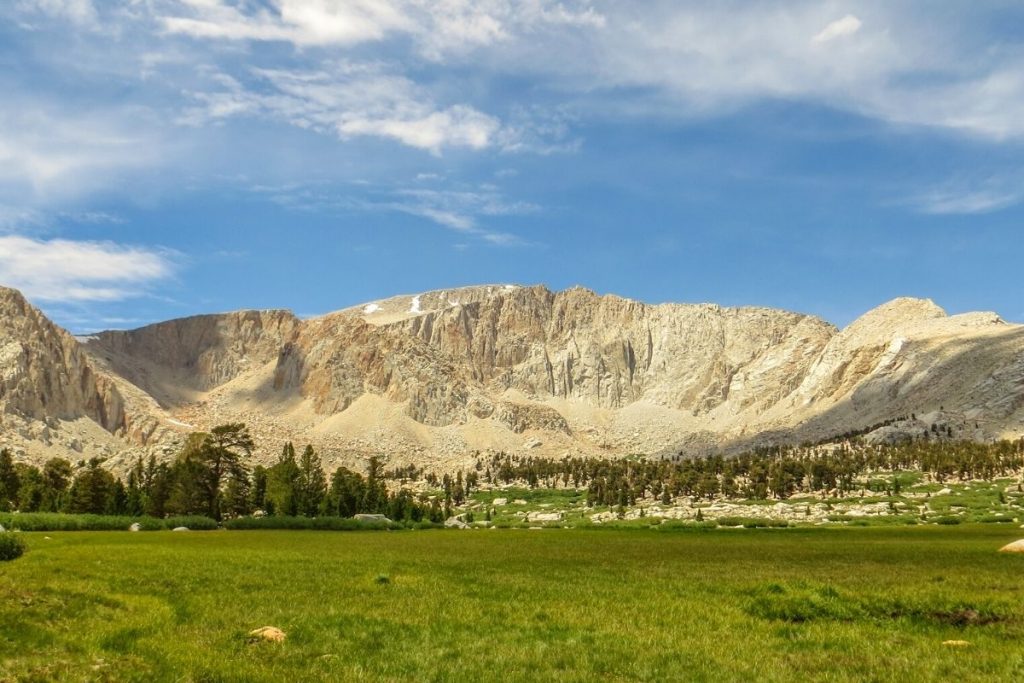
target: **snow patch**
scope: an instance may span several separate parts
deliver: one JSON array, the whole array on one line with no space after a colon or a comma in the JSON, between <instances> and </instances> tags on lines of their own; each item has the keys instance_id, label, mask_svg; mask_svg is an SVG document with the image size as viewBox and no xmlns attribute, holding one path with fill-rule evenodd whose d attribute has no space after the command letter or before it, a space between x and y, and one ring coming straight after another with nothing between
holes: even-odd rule
<instances>
[{"instance_id":1,"label":"snow patch","mask_svg":"<svg viewBox=\"0 0 1024 683\"><path fill-rule=\"evenodd\" d=\"M363 308L363 314L368 315L380 310L381 310L381 306L376 303L372 303L367 305Z\"/></svg>"},{"instance_id":2,"label":"snow patch","mask_svg":"<svg viewBox=\"0 0 1024 683\"><path fill-rule=\"evenodd\" d=\"M74 338L80 343L87 343L91 341L98 341L99 337L95 335L88 335L86 336L75 336Z\"/></svg>"},{"instance_id":3,"label":"snow patch","mask_svg":"<svg viewBox=\"0 0 1024 683\"><path fill-rule=\"evenodd\" d=\"M410 313L421 313L420 302L420 296L418 295L412 298L411 302Z\"/></svg>"}]
</instances>

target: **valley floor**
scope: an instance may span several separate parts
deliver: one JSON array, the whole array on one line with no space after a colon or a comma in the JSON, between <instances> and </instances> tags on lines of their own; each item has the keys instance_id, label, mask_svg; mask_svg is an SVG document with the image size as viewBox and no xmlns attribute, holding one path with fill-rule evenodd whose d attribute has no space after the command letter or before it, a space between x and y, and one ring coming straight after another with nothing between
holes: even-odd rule
<instances>
[{"instance_id":1,"label":"valley floor","mask_svg":"<svg viewBox=\"0 0 1024 683\"><path fill-rule=\"evenodd\" d=\"M1024 533L1015 527L965 524L961 526L694 530L602 529L357 532L256 531L23 533L30 550L20 559L0 565L0 680L221 681L339 680L350 681L544 681L1024 680L1024 582L1024 556L995 552ZM248 632L271 624L288 634L284 643L250 642Z\"/></svg>"}]
</instances>

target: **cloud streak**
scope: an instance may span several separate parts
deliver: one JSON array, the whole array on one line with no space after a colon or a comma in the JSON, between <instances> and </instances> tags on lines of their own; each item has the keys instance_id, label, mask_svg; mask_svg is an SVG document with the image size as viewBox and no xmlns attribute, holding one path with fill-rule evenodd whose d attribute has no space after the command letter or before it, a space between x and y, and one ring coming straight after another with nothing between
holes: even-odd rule
<instances>
[{"instance_id":1,"label":"cloud streak","mask_svg":"<svg viewBox=\"0 0 1024 683\"><path fill-rule=\"evenodd\" d=\"M284 122L297 127L335 135L342 140L364 136L385 138L438 155L446 148L465 148L480 150L492 145L501 126L498 120L465 104L438 105L426 91L407 78L387 72L381 65L339 62L324 65L318 69L305 71L258 69L252 72L257 81L248 87L227 74L218 74L215 79L222 87L219 91L193 93L199 105L189 108L179 121L187 125L201 125L238 116L258 116Z\"/></svg>"},{"instance_id":2,"label":"cloud streak","mask_svg":"<svg viewBox=\"0 0 1024 683\"><path fill-rule=\"evenodd\" d=\"M847 15L842 18L830 23L812 38L812 43L826 43L841 37L852 35L860 30L862 23L860 19L853 15Z\"/></svg>"},{"instance_id":3,"label":"cloud streak","mask_svg":"<svg viewBox=\"0 0 1024 683\"><path fill-rule=\"evenodd\" d=\"M63 240L40 240L19 236L0 236L0 283L20 290L30 299L51 302L106 302L122 300L143 295L148 286L172 276L175 269L172 252L150 248L119 245L109 242Z\"/></svg>"},{"instance_id":4,"label":"cloud streak","mask_svg":"<svg viewBox=\"0 0 1024 683\"><path fill-rule=\"evenodd\" d=\"M908 203L921 213L933 215L968 215L992 213L1020 203L1024 200L1024 189L1008 187L994 179L983 183L950 183L927 190L912 197Z\"/></svg>"},{"instance_id":5,"label":"cloud streak","mask_svg":"<svg viewBox=\"0 0 1024 683\"><path fill-rule=\"evenodd\" d=\"M513 233L494 230L486 224L490 218L528 215L541 210L537 205L526 202L507 201L495 186L483 185L469 189L452 190L415 187L380 188L362 187L358 190L299 185L288 185L280 187L254 187L253 191L267 196L280 205L298 211L351 213L355 212L396 212L418 217L445 228L496 246L518 246L526 243Z\"/></svg>"}]
</instances>

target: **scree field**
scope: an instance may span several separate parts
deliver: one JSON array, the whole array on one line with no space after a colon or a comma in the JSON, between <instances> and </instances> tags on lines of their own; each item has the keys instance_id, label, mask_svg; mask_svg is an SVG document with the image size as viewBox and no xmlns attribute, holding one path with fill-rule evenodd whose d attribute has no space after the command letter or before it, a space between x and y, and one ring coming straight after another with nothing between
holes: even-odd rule
<instances>
[{"instance_id":1,"label":"scree field","mask_svg":"<svg viewBox=\"0 0 1024 683\"><path fill-rule=\"evenodd\" d=\"M223 681L517 681L1024 680L1024 556L996 553L999 546L1024 534L1020 530L978 525L961 527L686 531L612 530L337 532L270 531L25 533L30 550L20 559L0 565L0 680ZM287 632L284 643L251 642L248 631L268 624Z\"/></svg>"}]
</instances>

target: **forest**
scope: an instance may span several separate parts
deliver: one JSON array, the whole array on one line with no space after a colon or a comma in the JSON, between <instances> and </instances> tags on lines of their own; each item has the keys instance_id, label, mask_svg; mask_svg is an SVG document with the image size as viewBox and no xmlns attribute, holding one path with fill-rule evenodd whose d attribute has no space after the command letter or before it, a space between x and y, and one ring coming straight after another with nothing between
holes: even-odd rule
<instances>
[{"instance_id":1,"label":"forest","mask_svg":"<svg viewBox=\"0 0 1024 683\"><path fill-rule=\"evenodd\" d=\"M681 453L666 459L535 458L504 453L476 454L465 471L439 473L412 466L386 468L382 458L369 457L364 473L340 467L328 476L319 454L309 445L299 455L289 442L272 466L249 465L255 445L245 424L233 423L190 435L180 452L171 461L138 460L124 478L117 478L97 458L76 465L54 457L40 468L13 461L10 451L0 450L0 511L43 512L156 517L201 515L218 520L254 515L302 517L351 517L357 514L382 514L395 521L443 522L477 490L517 485L532 488L585 490L588 506L626 507L650 500L669 505L681 497L710 501L718 499L783 500L799 494L838 498L867 492L899 496L902 472L920 472L936 482L981 480L1020 475L1024 470L1024 440L983 443L960 441L920 440L898 445L868 445L856 438L833 444L763 447L733 456L694 457Z\"/></svg>"}]
</instances>

